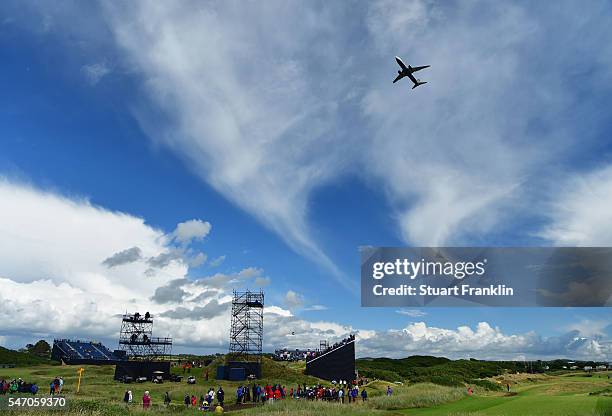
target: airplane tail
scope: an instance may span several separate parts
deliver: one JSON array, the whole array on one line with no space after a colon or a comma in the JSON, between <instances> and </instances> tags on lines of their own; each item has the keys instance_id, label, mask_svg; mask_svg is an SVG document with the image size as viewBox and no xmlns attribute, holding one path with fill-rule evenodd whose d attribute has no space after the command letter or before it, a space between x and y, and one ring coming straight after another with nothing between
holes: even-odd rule
<instances>
[{"instance_id":1,"label":"airplane tail","mask_svg":"<svg viewBox=\"0 0 612 416\"><path fill-rule=\"evenodd\" d=\"M427 83L427 81L423 81L417 80L417 83L414 84L412 88L413 89L419 86Z\"/></svg>"}]
</instances>

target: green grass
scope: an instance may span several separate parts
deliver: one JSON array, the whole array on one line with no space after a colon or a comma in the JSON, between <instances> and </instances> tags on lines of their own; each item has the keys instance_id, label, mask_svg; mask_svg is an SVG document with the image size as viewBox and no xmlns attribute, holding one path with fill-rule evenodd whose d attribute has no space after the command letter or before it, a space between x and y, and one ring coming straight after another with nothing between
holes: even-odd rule
<instances>
[{"instance_id":1,"label":"green grass","mask_svg":"<svg viewBox=\"0 0 612 416\"><path fill-rule=\"evenodd\" d=\"M337 415L438 415L583 415L612 416L612 398L608 393L612 384L607 378L598 376L588 377L578 373L559 376L537 377L525 377L512 386L513 396L476 386L474 396L467 396L465 387L451 387L425 383L410 384L403 386L393 385L394 395L386 398L385 393L388 381L373 381L367 385L369 400L365 402L339 404L288 399L280 402L253 408L242 408L234 413L246 416L263 414L292 416ZM196 376L197 383L194 387L185 383L166 383L159 385L148 383L126 385L113 381L114 366L84 366L85 370L80 394L75 393L78 366L68 366L44 365L0 370L0 378L20 378L38 383L40 387L39 395L44 395L52 378L60 375L64 377L66 396L70 404L70 409L60 414L79 416L90 415L110 416L130 414L152 414L193 415L202 413L182 406L182 399L185 394L194 394L198 397L210 388L222 385L226 393L226 403L232 403L238 382L218 381L212 379L214 366L220 364L213 362L209 367L210 382L203 381L204 369L193 369L191 374ZM297 382L311 384L321 380L303 375L303 363L278 363L265 358L263 366L264 377L259 384L282 382L288 389L295 386ZM152 397L153 411L144 412L139 405L144 390L149 390ZM135 404L127 408L121 401L127 387L133 391ZM165 391L170 392L173 400L170 408L165 408L161 405ZM40 415L51 413L20 411L6 412L2 415ZM174 372L182 373L182 368L173 368Z\"/></svg>"},{"instance_id":2,"label":"green grass","mask_svg":"<svg viewBox=\"0 0 612 416\"><path fill-rule=\"evenodd\" d=\"M500 394L489 394L466 396L460 400L429 408L416 409L408 413L412 415L501 415L575 416L584 415L612 416L612 398L604 395L592 395L588 393L602 391L610 382L602 378L597 381L587 377L563 377L553 376L542 382L529 382L516 389L512 395Z\"/></svg>"}]
</instances>

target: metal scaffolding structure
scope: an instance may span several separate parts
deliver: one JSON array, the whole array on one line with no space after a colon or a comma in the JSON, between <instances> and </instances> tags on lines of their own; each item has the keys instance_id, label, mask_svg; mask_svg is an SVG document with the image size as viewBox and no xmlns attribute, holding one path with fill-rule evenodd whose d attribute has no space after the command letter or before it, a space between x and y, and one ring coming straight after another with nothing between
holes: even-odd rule
<instances>
[{"instance_id":1,"label":"metal scaffolding structure","mask_svg":"<svg viewBox=\"0 0 612 416\"><path fill-rule=\"evenodd\" d=\"M261 361L263 333L263 319L264 295L262 291L258 292L244 291L246 292L238 292L233 290L232 312L232 316L230 336L230 345L229 352L233 359L243 361Z\"/></svg>"},{"instance_id":2,"label":"metal scaffolding structure","mask_svg":"<svg viewBox=\"0 0 612 416\"><path fill-rule=\"evenodd\" d=\"M148 360L156 360L165 359L171 355L172 343L172 338L164 338L152 337L153 321L153 316L146 312L143 316L137 312L133 314L124 314L122 318L122 324L120 332L119 345L119 350L125 351L127 357L131 359Z\"/></svg>"}]
</instances>

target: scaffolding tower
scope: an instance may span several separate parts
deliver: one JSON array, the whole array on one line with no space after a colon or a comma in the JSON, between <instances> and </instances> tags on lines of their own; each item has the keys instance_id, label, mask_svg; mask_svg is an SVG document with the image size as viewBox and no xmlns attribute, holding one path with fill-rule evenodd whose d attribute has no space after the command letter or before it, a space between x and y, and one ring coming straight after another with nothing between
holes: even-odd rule
<instances>
[{"instance_id":1,"label":"scaffolding tower","mask_svg":"<svg viewBox=\"0 0 612 416\"><path fill-rule=\"evenodd\" d=\"M262 291L258 292L244 291L246 292L238 292L233 290L232 312L232 316L230 336L230 346L229 351L232 359L240 361L254 361L261 362L262 345L263 335L263 319L264 295Z\"/></svg>"},{"instance_id":2,"label":"scaffolding tower","mask_svg":"<svg viewBox=\"0 0 612 416\"><path fill-rule=\"evenodd\" d=\"M133 314L123 314L119 343L119 350L125 351L127 357L131 359L146 360L155 360L166 359L171 355L172 343L172 338L160 338L152 336L153 322L153 316L147 312L143 315L137 312Z\"/></svg>"}]
</instances>

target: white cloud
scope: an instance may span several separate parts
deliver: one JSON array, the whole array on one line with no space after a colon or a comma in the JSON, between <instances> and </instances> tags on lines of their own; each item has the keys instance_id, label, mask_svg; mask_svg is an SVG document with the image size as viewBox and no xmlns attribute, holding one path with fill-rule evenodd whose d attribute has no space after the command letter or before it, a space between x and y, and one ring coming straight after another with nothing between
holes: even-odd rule
<instances>
[{"instance_id":1,"label":"white cloud","mask_svg":"<svg viewBox=\"0 0 612 416\"><path fill-rule=\"evenodd\" d=\"M211 223L197 219L187 221L177 224L176 230L172 233L174 238L179 244L188 244L195 240L201 240L206 237L209 233L211 229Z\"/></svg>"},{"instance_id":2,"label":"white cloud","mask_svg":"<svg viewBox=\"0 0 612 416\"><path fill-rule=\"evenodd\" d=\"M145 224L144 220L124 213L111 211L91 204L85 199L69 198L23 184L0 179L0 199L2 206L0 227L0 333L16 336L73 336L112 340L117 339L120 323L116 316L126 311L150 311L158 316L155 330L161 334L171 333L179 344L194 341L206 346L224 344L230 317L224 315L213 319L179 320L160 314L176 309L180 296L171 297L172 291L164 294L164 304L155 304L150 300L160 288L179 278L184 280L188 270L188 264L181 258L163 265L153 274L148 273L148 263L134 258L135 249L126 254L126 247L137 247L143 258L155 258L172 250L171 239L162 231ZM237 278L255 277L261 273L251 267L237 274ZM213 316L215 308L211 305L205 310L195 310L200 317ZM110 258L122 261L115 267L108 267L103 261ZM192 308L206 306L201 303L182 302L183 306ZM220 303L230 300L219 293L214 300ZM118 259L112 253L123 253ZM197 288L203 293L207 287Z\"/></svg>"},{"instance_id":3,"label":"white cloud","mask_svg":"<svg viewBox=\"0 0 612 416\"><path fill-rule=\"evenodd\" d=\"M181 262L170 265L162 270L162 275L144 280L143 275L146 265L136 262L109 269L101 263L110 256L123 251L128 247L138 247L144 256L155 256L167 250L167 241L163 232L145 224L143 219L119 212L112 212L93 205L83 199L70 199L57 194L43 191L29 186L0 179L0 200L2 204L2 215L0 219L0 275L20 283L26 283L42 279L50 280L57 283L67 283L76 288L117 296L129 295L139 291L145 293L166 280L168 275L183 276L188 269Z\"/></svg>"},{"instance_id":4,"label":"white cloud","mask_svg":"<svg viewBox=\"0 0 612 416\"><path fill-rule=\"evenodd\" d=\"M315 8L306 3L288 7L271 2L264 7L250 3L237 8L227 4L211 9L201 4L149 3L106 7L109 24L128 61L140 71L149 98L165 117L152 116L143 108L137 114L149 136L180 154L191 168L218 191L280 235L293 249L338 272L316 242L307 221L310 193L349 171L379 185L391 203L404 241L422 245L439 245L490 232L507 215L530 215L529 190L524 187L541 168L562 155L579 127L563 115L579 99L566 84L571 76L567 71L586 50L602 56L598 39L612 35L605 19L597 19L597 6L585 11L598 38L576 38L570 34L583 32L572 2L560 4L553 19L545 8L511 4L494 7L483 1L454 4L381 0L350 9L358 18L346 19L346 10L335 4ZM423 75L431 83L411 92L407 83L391 84L396 68L393 58L397 53L413 64L432 64ZM594 71L598 88L610 88L609 71ZM519 77L525 62L541 69ZM602 69L607 60L589 58L589 64ZM361 33L358 42L350 33Z\"/></svg>"},{"instance_id":5,"label":"white cloud","mask_svg":"<svg viewBox=\"0 0 612 416\"><path fill-rule=\"evenodd\" d=\"M219 267L225 261L226 257L225 255L222 255L210 261L208 265L212 268L215 267Z\"/></svg>"},{"instance_id":6,"label":"white cloud","mask_svg":"<svg viewBox=\"0 0 612 416\"><path fill-rule=\"evenodd\" d=\"M577 19L572 1L557 2L553 10L545 3L529 6L518 3L495 5L485 1L458 3L380 0L348 8L339 2L313 7L311 3L293 4L271 2L234 7L230 2L214 7L199 2L104 4L102 20L71 28L80 37L89 30L113 44L131 74L139 76L146 96L132 107L146 134L182 157L187 166L215 189L283 238L294 250L319 262L338 276L342 275L315 239L316 231L308 220L312 192L349 173L377 186L388 199L402 239L409 244L438 245L486 239L487 233L512 226L513 222L501 219L533 216L545 176L556 177L556 168L593 143L598 120L587 115L596 101L584 100L585 92L608 93L612 84L610 70L612 43L598 40L612 38L612 30L605 17L609 9L606 1L594 1ZM433 65L422 74L430 83L412 92L408 83L390 84L397 69L392 57L397 54L410 63ZM52 29L69 27L60 22L84 12L80 7L55 13L43 5L41 14L52 15ZM522 77L526 61L535 70ZM114 36L107 40L108 29Z\"/></svg>"},{"instance_id":7,"label":"white cloud","mask_svg":"<svg viewBox=\"0 0 612 416\"><path fill-rule=\"evenodd\" d=\"M411 317L422 317L427 315L426 311L415 309L399 309L401 310L396 310L396 313L404 315Z\"/></svg>"},{"instance_id":8,"label":"white cloud","mask_svg":"<svg viewBox=\"0 0 612 416\"><path fill-rule=\"evenodd\" d=\"M583 174L578 174L563 182L555 191L555 195L551 204L546 211L550 221L538 235L559 246L612 246L612 193L612 165Z\"/></svg>"},{"instance_id":9,"label":"white cloud","mask_svg":"<svg viewBox=\"0 0 612 416\"><path fill-rule=\"evenodd\" d=\"M245 4L238 8L225 4L210 10L198 2L189 6L172 3L136 3L128 7L116 8L109 3L107 9L111 28L130 62L141 71L148 96L160 108L167 119L153 118L143 110L137 114L143 126L153 139L168 146L182 156L193 170L227 198L253 215L283 238L293 249L317 261L339 276L339 271L314 241L306 221L308 196L314 187L326 182L343 170L344 158L352 149L350 143L337 142L339 132L336 126L339 115L338 104L350 83L344 71L326 71L325 79L310 71L320 68L340 68L344 66L342 34L334 31L338 17L333 9L322 13L303 4L286 7L269 3L265 5ZM315 55L303 54L305 47ZM162 32L152 27L165 27Z\"/></svg>"},{"instance_id":10,"label":"white cloud","mask_svg":"<svg viewBox=\"0 0 612 416\"><path fill-rule=\"evenodd\" d=\"M330 309L328 307L324 305L315 304L302 309L305 311L322 311Z\"/></svg>"},{"instance_id":11,"label":"white cloud","mask_svg":"<svg viewBox=\"0 0 612 416\"><path fill-rule=\"evenodd\" d=\"M304 299L303 295L296 292L292 290L289 290L286 294L284 300L285 305L291 310L298 309L296 308L301 308L304 304Z\"/></svg>"},{"instance_id":12,"label":"white cloud","mask_svg":"<svg viewBox=\"0 0 612 416\"><path fill-rule=\"evenodd\" d=\"M103 78L111 72L110 67L106 63L100 62L102 63L95 63L83 66L82 69L88 81L91 85L95 85L99 83Z\"/></svg>"},{"instance_id":13,"label":"white cloud","mask_svg":"<svg viewBox=\"0 0 612 416\"><path fill-rule=\"evenodd\" d=\"M257 277L254 282L254 286L257 287L263 287L267 286L271 283L271 279L268 277Z\"/></svg>"},{"instance_id":14,"label":"white cloud","mask_svg":"<svg viewBox=\"0 0 612 416\"><path fill-rule=\"evenodd\" d=\"M565 328L570 331L577 331L581 336L591 338L599 338L608 336L606 329L612 325L612 321L601 320L583 319L577 322L571 323Z\"/></svg>"},{"instance_id":15,"label":"white cloud","mask_svg":"<svg viewBox=\"0 0 612 416\"><path fill-rule=\"evenodd\" d=\"M82 331L87 334L98 335L113 328L115 333L117 324L111 317L127 309L144 307L143 298L152 295L154 288L168 280L170 276L184 276L188 269L185 265L179 263L163 268L155 277L145 277L146 264L131 262L120 267L109 268L101 263L104 259L129 247L137 247L145 255L156 255L166 250L164 233L145 224L143 220L123 213L109 211L81 199L71 199L52 193L0 179L0 200L3 204L0 219L0 273L1 285L0 298L1 308L0 331ZM40 316L52 317L54 324L51 328Z\"/></svg>"},{"instance_id":16,"label":"white cloud","mask_svg":"<svg viewBox=\"0 0 612 416\"><path fill-rule=\"evenodd\" d=\"M375 336L370 336L359 341L357 345L360 356L374 356L403 357L416 354L425 354L443 356L451 358L512 359L520 354L530 358L543 358L547 359L560 357L603 360L612 351L610 346L595 340L577 336L573 331L559 337L543 338L532 332L521 334L504 334L498 327L492 327L488 322L481 322L473 329L467 326L461 326L455 329L432 327L423 322L411 323L402 330L377 331Z\"/></svg>"},{"instance_id":17,"label":"white cloud","mask_svg":"<svg viewBox=\"0 0 612 416\"><path fill-rule=\"evenodd\" d=\"M113 267L120 266L124 264L128 264L142 259L142 253L139 247L132 247L131 248L123 250L105 259L102 263L103 264L108 267Z\"/></svg>"}]
</instances>

